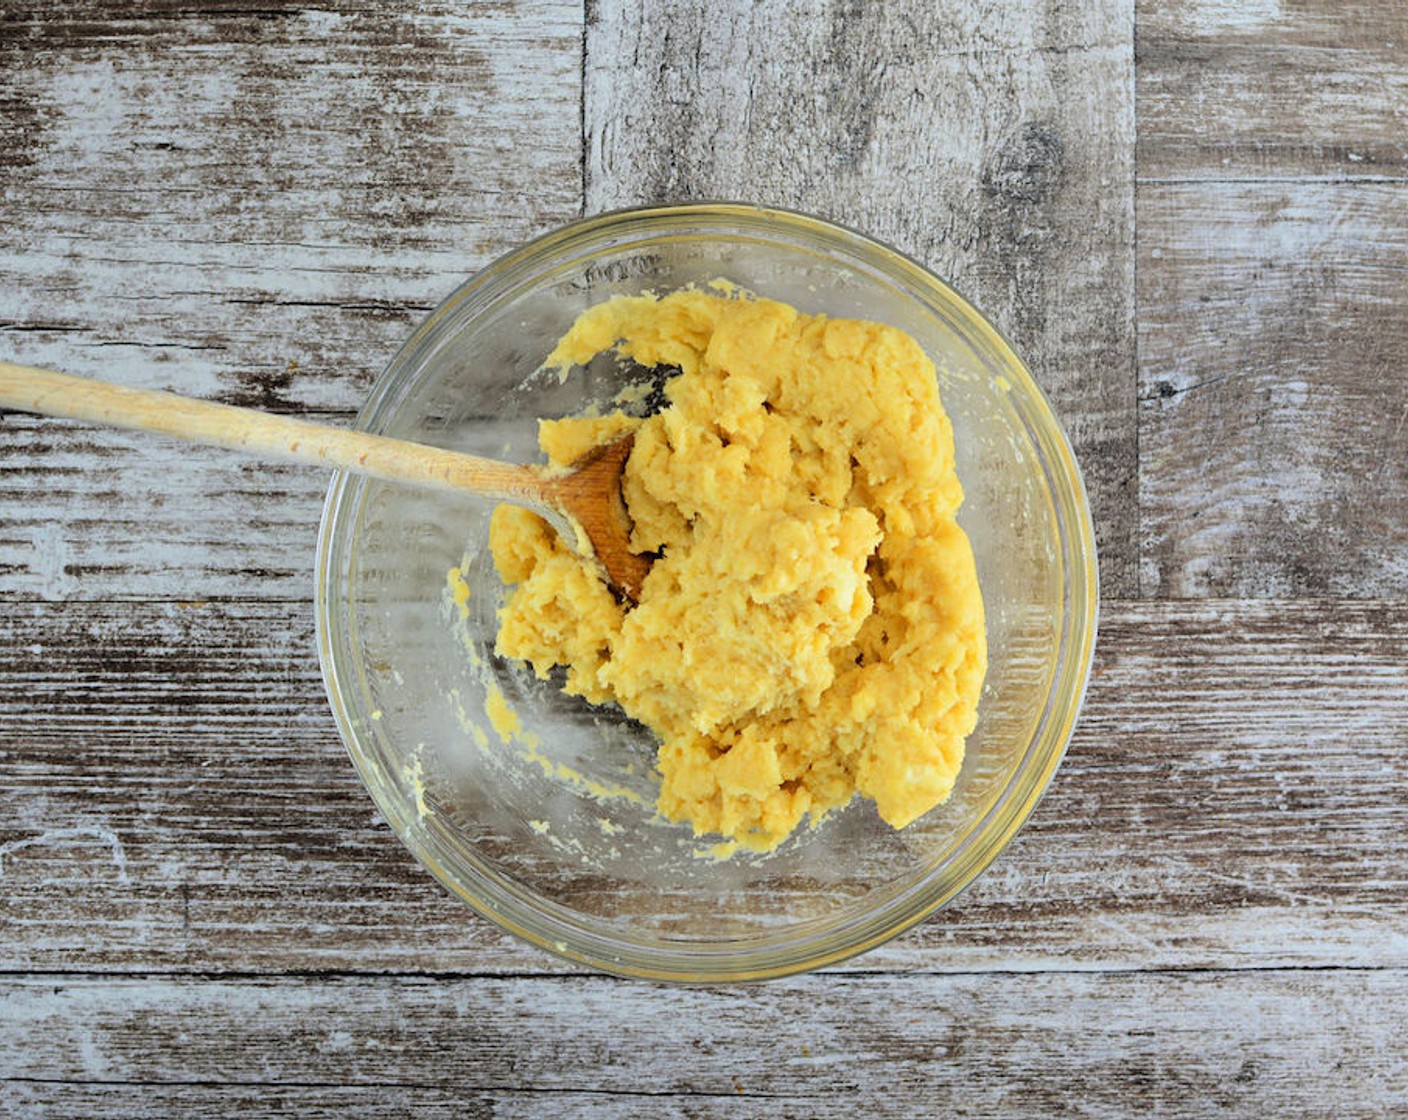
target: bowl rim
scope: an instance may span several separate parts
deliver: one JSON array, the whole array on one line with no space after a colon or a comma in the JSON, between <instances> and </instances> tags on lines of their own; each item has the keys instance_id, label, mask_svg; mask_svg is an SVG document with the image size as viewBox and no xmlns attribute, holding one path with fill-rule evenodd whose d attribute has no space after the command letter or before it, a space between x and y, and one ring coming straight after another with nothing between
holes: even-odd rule
<instances>
[{"instance_id":1,"label":"bowl rim","mask_svg":"<svg viewBox=\"0 0 1408 1120\"><path fill-rule=\"evenodd\" d=\"M340 631L333 592L339 575L335 528L358 506L363 480L338 470L330 479L319 528L315 572L315 634L324 683L338 731L365 786L401 841L444 887L494 924L560 958L619 976L683 983L711 983L779 977L833 965L893 939L951 902L987 869L1035 810L1063 759L1085 699L1093 661L1099 614L1098 560L1092 516L1082 473L1068 438L1042 389L1002 333L958 290L904 252L842 224L794 210L725 200L617 208L571 221L507 251L462 282L419 323L378 376L355 421L358 430L368 430L394 402L398 377L439 335L451 314L469 298L508 282L528 265L570 245L641 226L671 227L702 222L740 227L751 233L786 231L803 236L809 246L837 242L890 280L899 279L912 299L927 289L936 299L920 299L934 313L944 304L962 313L965 342L994 359L1031 415L1020 414L1046 473L1057 522L1063 606L1047 706L1009 785L943 866L947 869L962 855L962 871L944 889L935 889L938 868L845 923L783 943L776 932L748 942L624 942L581 924L563 922L530 901L511 881L479 883L488 893L475 893L442 865L422 821L403 816L382 794L373 761L362 746L335 648ZM552 930L540 929L531 918L544 918Z\"/></svg>"}]
</instances>

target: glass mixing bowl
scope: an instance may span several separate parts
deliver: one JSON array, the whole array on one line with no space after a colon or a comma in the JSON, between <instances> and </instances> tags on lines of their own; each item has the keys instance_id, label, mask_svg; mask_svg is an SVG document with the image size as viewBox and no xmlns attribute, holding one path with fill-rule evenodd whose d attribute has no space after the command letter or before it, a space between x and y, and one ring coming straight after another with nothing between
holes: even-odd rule
<instances>
[{"instance_id":1,"label":"glass mixing bowl","mask_svg":"<svg viewBox=\"0 0 1408 1120\"><path fill-rule=\"evenodd\" d=\"M491 503L401 488L340 473L332 480L320 531L316 599L320 657L338 727L374 800L402 841L443 884L490 920L563 957L618 974L696 982L759 978L813 969L878 945L948 902L990 863L1030 813L1061 760L1082 700L1093 651L1097 605L1096 546L1079 467L1042 393L1011 349L973 307L913 261L865 237L806 216L737 205L695 205L620 212L577 222L505 256L459 288L416 330L378 381L357 423L364 430L504 459L536 461L536 418L566 416L612 400L630 374L601 360L563 380L539 370L543 359L581 311L618 293L663 292L720 278L812 313L877 319L909 331L935 360L966 496L960 520L971 538L987 609L990 666L961 776L949 801L901 831L892 830L860 799L767 854L717 859L707 839L655 815L654 738L617 711L591 707L492 652L503 591L486 548ZM485 713L499 693L522 724L511 736ZM464 572L458 600L449 588L451 569Z\"/></svg>"}]
</instances>

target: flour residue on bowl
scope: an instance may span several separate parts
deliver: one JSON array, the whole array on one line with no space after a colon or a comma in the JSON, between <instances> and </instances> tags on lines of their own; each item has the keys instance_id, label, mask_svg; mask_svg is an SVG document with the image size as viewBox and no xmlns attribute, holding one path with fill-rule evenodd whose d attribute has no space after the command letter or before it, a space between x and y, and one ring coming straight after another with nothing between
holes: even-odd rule
<instances>
[{"instance_id":1,"label":"flour residue on bowl","mask_svg":"<svg viewBox=\"0 0 1408 1120\"><path fill-rule=\"evenodd\" d=\"M638 792L622 785L605 782L546 754L539 736L524 730L518 712L511 707L499 686L490 681L484 708L486 717L498 736L500 747L517 746L520 757L535 765L549 778L568 785L581 794L604 803L617 800L643 805L645 801Z\"/></svg>"},{"instance_id":2,"label":"flour residue on bowl","mask_svg":"<svg viewBox=\"0 0 1408 1120\"><path fill-rule=\"evenodd\" d=\"M473 588L484 575L473 571L477 556L467 554L445 576L443 616L455 632L468 674L463 682L448 691L458 725L473 744L481 763L510 788L521 790L524 800L536 800L533 816L524 816L528 831L560 853L594 866L600 858L616 855L609 844L600 851L591 851L562 821L572 815L554 794L535 799L533 790L558 790L597 807L597 834L607 839L625 829L614 819L623 807L651 809L653 802L639 790L554 756L539 733L528 727L529 708L508 696L500 675L506 666L490 656L472 606L484 613L494 607L478 598Z\"/></svg>"}]
</instances>

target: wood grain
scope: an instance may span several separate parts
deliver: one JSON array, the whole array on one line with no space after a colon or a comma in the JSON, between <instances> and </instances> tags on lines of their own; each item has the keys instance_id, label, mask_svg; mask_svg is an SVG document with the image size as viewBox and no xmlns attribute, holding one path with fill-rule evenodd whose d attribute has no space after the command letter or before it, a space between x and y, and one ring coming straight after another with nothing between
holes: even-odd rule
<instances>
[{"instance_id":1,"label":"wood grain","mask_svg":"<svg viewBox=\"0 0 1408 1120\"><path fill-rule=\"evenodd\" d=\"M425 1086L453 1087L474 1115L552 1115L581 1104L589 1116L780 1116L1049 1115L1073 1107L1088 1117L1383 1117L1385 1103L1408 1100L1408 1040L1400 1010L1408 994L1408 973L1340 972L1241 973L813 977L769 986L764 1000L753 989L671 991L663 1014L660 990L595 978L376 977L231 979L45 976L0 979L0 1089L38 1116L58 1084L75 1083L76 1094L62 1097L63 1115L156 1115L159 1101L188 1109L192 1097L221 1113L233 1101L261 1116L326 1085L342 1106L427 1104ZM1081 1045L1072 1045L1071 1023L1080 1023Z\"/></svg>"},{"instance_id":2,"label":"wood grain","mask_svg":"<svg viewBox=\"0 0 1408 1120\"><path fill-rule=\"evenodd\" d=\"M498 933L439 890L379 821L338 741L322 694L308 610L298 603L97 603L0 606L0 646L14 652L0 672L0 970L56 970L536 972L566 968ZM1408 967L1408 799L1408 610L1402 603L1116 603L1109 606L1085 717L1053 787L1013 847L956 904L899 941L846 966L860 970L965 972L1127 968Z\"/></svg>"},{"instance_id":3,"label":"wood grain","mask_svg":"<svg viewBox=\"0 0 1408 1120\"><path fill-rule=\"evenodd\" d=\"M336 736L318 675L309 600L323 476L10 414L0 425L0 1114L22 1116L774 1116L1401 1117L1407 1108L1408 607L1404 258L1408 13L1378 0L1137 0L1049 2L684 4L556 0L206 3L0 3L0 345L4 357L288 413L344 422L415 320L485 260L581 209L722 195L816 211L889 240L947 276L999 322L1053 396L1093 485L1106 592L1095 675L1069 757L1027 827L972 890L901 939L826 973L742 990L670 990L582 974L482 922L433 883L379 820Z\"/></svg>"},{"instance_id":4,"label":"wood grain","mask_svg":"<svg viewBox=\"0 0 1408 1120\"><path fill-rule=\"evenodd\" d=\"M417 319L491 257L580 212L580 7L537 0L474 7L431 0L393 4L147 6L68 0L48 5L0 3L0 145L14 171L0 183L0 342L13 360L268 409L352 409Z\"/></svg>"},{"instance_id":5,"label":"wood grain","mask_svg":"<svg viewBox=\"0 0 1408 1120\"><path fill-rule=\"evenodd\" d=\"M0 144L15 171L0 181L0 351L4 356L122 382L343 423L416 321L489 258L580 212L580 6L534 1L474 7L420 0L388 5L133 5L95 2L0 6ZM23 597L309 597L315 530L327 477L116 433L0 416L0 576L5 594Z\"/></svg>"},{"instance_id":6,"label":"wood grain","mask_svg":"<svg viewBox=\"0 0 1408 1120\"><path fill-rule=\"evenodd\" d=\"M629 555L630 520L621 498L621 470L633 442L628 436L573 465L572 472L551 475L535 467L472 455L338 425L218 403L158 390L143 389L0 361L0 405L30 413L131 430L198 445L235 451L257 462L280 461L322 470L348 472L407 488L525 504L560 511L580 525L591 543L587 554L597 556L619 586L618 572L633 576L628 591L635 594L648 562ZM572 524L563 523L557 530L571 540Z\"/></svg>"},{"instance_id":7,"label":"wood grain","mask_svg":"<svg viewBox=\"0 0 1408 1120\"><path fill-rule=\"evenodd\" d=\"M927 264L988 312L1027 358L1072 436L1092 493L1106 594L1133 594L1136 576L1133 277L1133 177L1132 2L1108 0L1081 6L985 2L946 7L925 3L740 5L734 19L675 0L643 7L611 1L594 4L587 25L585 76L586 198L589 210L643 202L722 197L802 209L839 221L890 242Z\"/></svg>"},{"instance_id":8,"label":"wood grain","mask_svg":"<svg viewBox=\"0 0 1408 1120\"><path fill-rule=\"evenodd\" d=\"M330 473L310 468L258 462L234 452L186 448L150 435L95 428L70 422L10 414L0 416L0 573L7 599L134 599L201 600L252 596L310 601L317 528ZM346 414L304 413L307 418L347 424Z\"/></svg>"},{"instance_id":9,"label":"wood grain","mask_svg":"<svg viewBox=\"0 0 1408 1120\"><path fill-rule=\"evenodd\" d=\"M1408 228L1408 184L1289 184L1271 183L1140 185L1140 400L1142 593L1165 596L1402 596L1408 589L1408 375L1408 243L1396 232Z\"/></svg>"},{"instance_id":10,"label":"wood grain","mask_svg":"<svg viewBox=\"0 0 1408 1120\"><path fill-rule=\"evenodd\" d=\"M1408 331L1403 229L1408 222L1408 154L1401 123L1408 110L1408 22L1401 7L1356 0L1263 0L1237 5L1182 0L1140 5L1138 24L1138 245L1141 594L1165 596L1401 596L1408 587L1408 385L1403 357Z\"/></svg>"},{"instance_id":11,"label":"wood grain","mask_svg":"<svg viewBox=\"0 0 1408 1120\"><path fill-rule=\"evenodd\" d=\"M1408 105L1408 45L1402 5L1373 0L1138 0L1136 25L1139 176L1144 179L1207 180L1274 178L1401 180L1408 176L1408 144L1403 127Z\"/></svg>"},{"instance_id":12,"label":"wood grain","mask_svg":"<svg viewBox=\"0 0 1408 1120\"><path fill-rule=\"evenodd\" d=\"M276 968L371 967L389 950L391 966L430 966L436 947L495 951L501 938L433 884L381 821L338 739L321 685L310 609L298 603L100 603L4 608L0 639L13 653L0 719L0 926L12 957L4 967L44 960L55 968L105 960L109 966ZM505 949L502 958L523 964L531 954Z\"/></svg>"}]
</instances>

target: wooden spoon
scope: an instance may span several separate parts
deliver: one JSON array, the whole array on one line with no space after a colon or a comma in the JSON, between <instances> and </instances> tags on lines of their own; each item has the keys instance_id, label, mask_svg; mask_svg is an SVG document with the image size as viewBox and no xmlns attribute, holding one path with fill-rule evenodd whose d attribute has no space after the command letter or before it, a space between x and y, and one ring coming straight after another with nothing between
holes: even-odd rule
<instances>
[{"instance_id":1,"label":"wooden spoon","mask_svg":"<svg viewBox=\"0 0 1408 1120\"><path fill-rule=\"evenodd\" d=\"M597 449L564 471L510 464L400 440L189 398L163 391L135 389L0 360L0 407L163 434L197 443L256 453L260 456L335 468L392 482L442 490L467 492L530 508L547 518L569 546L598 560L615 590L633 602L637 600L651 558L633 553L628 545L632 524L621 494L621 474L634 440L630 435Z\"/></svg>"}]
</instances>

